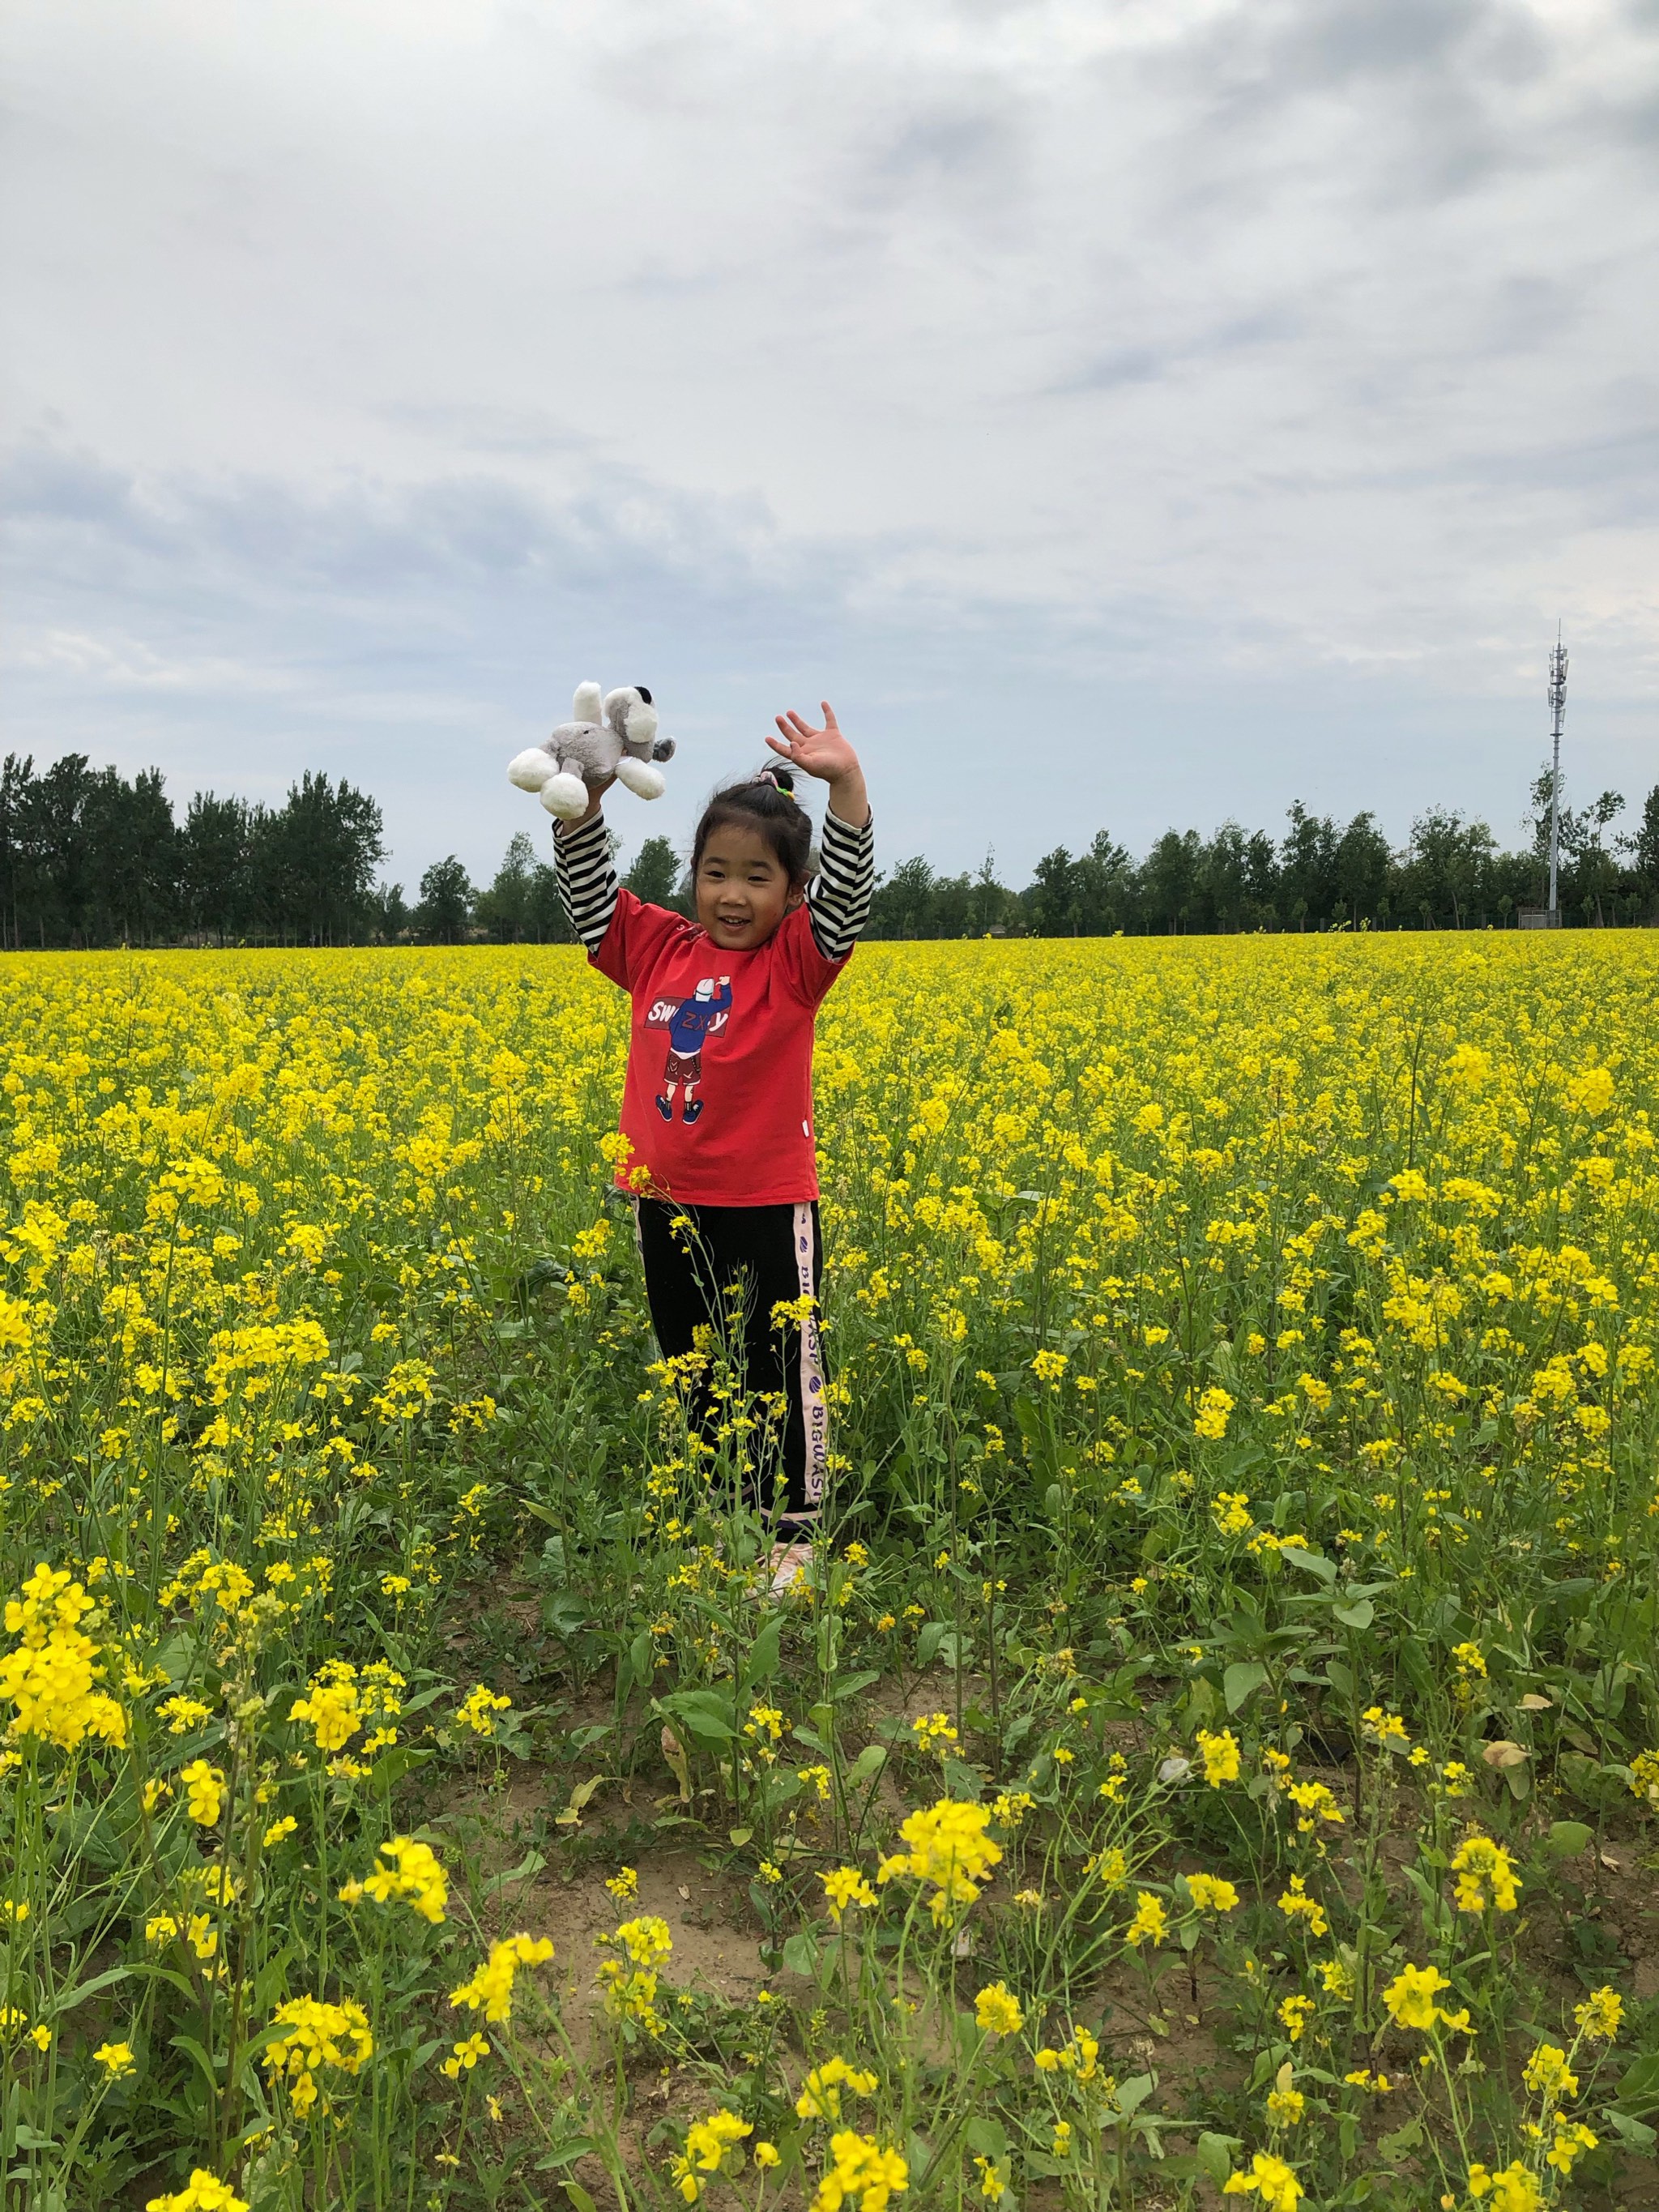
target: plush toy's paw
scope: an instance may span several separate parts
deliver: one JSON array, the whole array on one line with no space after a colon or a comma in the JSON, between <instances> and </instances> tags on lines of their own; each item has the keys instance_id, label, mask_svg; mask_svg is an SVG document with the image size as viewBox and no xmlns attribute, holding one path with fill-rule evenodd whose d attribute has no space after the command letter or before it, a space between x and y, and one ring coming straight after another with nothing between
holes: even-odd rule
<instances>
[{"instance_id":1,"label":"plush toy's paw","mask_svg":"<svg viewBox=\"0 0 1659 2212\"><path fill-rule=\"evenodd\" d=\"M654 767L626 756L618 762L616 772L617 780L641 799L654 799L661 796L665 789L665 780Z\"/></svg>"},{"instance_id":2,"label":"plush toy's paw","mask_svg":"<svg viewBox=\"0 0 1659 2212\"><path fill-rule=\"evenodd\" d=\"M534 747L523 751L510 763L507 771L508 781L517 787L532 793L538 793L556 771L556 763L543 747Z\"/></svg>"},{"instance_id":3,"label":"plush toy's paw","mask_svg":"<svg viewBox=\"0 0 1659 2212\"><path fill-rule=\"evenodd\" d=\"M659 763L666 762L673 757L677 749L676 740L671 737L656 738L651 749L651 760Z\"/></svg>"},{"instance_id":4,"label":"plush toy's paw","mask_svg":"<svg viewBox=\"0 0 1659 2212\"><path fill-rule=\"evenodd\" d=\"M586 811L589 798L587 787L580 777L562 771L553 774L542 787L539 796L544 807L559 819L576 820Z\"/></svg>"}]
</instances>

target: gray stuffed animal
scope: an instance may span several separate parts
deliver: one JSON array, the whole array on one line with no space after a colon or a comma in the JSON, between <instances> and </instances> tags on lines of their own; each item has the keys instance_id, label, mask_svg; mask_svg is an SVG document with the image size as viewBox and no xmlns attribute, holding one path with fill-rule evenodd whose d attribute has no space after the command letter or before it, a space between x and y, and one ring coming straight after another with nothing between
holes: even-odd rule
<instances>
[{"instance_id":1,"label":"gray stuffed animal","mask_svg":"<svg viewBox=\"0 0 1659 2212\"><path fill-rule=\"evenodd\" d=\"M518 787L538 793L544 808L561 819L576 819L586 812L591 796L618 781L641 799L655 799L665 792L665 780L651 763L668 761L676 750L674 739L657 737L658 716L648 690L629 686L602 696L598 684L582 683L574 692L571 719L556 728L544 743L519 754L507 767L508 780Z\"/></svg>"}]
</instances>

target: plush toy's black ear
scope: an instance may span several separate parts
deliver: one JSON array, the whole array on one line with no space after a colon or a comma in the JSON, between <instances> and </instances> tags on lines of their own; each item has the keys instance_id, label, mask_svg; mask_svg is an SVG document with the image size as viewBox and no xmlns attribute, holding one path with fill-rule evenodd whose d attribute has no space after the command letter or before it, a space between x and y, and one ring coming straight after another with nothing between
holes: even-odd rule
<instances>
[{"instance_id":1,"label":"plush toy's black ear","mask_svg":"<svg viewBox=\"0 0 1659 2212\"><path fill-rule=\"evenodd\" d=\"M652 704L652 696L649 690L642 685L635 685L635 688L641 701L644 703Z\"/></svg>"}]
</instances>

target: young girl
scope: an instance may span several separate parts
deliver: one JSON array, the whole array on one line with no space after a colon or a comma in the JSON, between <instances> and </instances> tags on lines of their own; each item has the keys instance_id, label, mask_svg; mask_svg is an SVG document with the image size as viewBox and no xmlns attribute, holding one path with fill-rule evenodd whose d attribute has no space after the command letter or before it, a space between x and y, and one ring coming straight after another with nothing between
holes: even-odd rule
<instances>
[{"instance_id":1,"label":"young girl","mask_svg":"<svg viewBox=\"0 0 1659 2212\"><path fill-rule=\"evenodd\" d=\"M815 1010L841 972L867 918L873 885L872 830L863 773L827 702L822 729L791 712L766 742L785 762L830 786L817 873L809 880L811 829L787 769L771 769L719 791L697 823L690 866L696 921L642 902L617 884L597 793L584 817L556 830L556 864L563 905L594 966L632 996L632 1036L620 1122L631 1156L618 1166L617 1185L633 1191L653 1333L665 1358L691 1352L698 1326L720 1323L725 1291L736 1280L743 1288L741 1351L746 1389L782 1397L784 1502L770 1563L774 1593L787 1591L811 1558L807 1537L825 1496L828 1445L824 1370L816 1321L774 1327L774 1306L817 1297L823 1273L811 1085Z\"/></svg>"}]
</instances>

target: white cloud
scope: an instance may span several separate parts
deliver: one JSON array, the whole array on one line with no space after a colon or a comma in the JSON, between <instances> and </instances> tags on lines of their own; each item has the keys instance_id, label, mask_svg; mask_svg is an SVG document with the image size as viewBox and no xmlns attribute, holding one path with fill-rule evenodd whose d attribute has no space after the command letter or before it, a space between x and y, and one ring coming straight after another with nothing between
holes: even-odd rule
<instances>
[{"instance_id":1,"label":"white cloud","mask_svg":"<svg viewBox=\"0 0 1659 2212\"><path fill-rule=\"evenodd\" d=\"M355 3L213 12L175 0L115 15L80 0L35 0L8 12L11 126L0 234L12 425L6 743L161 762L174 781L242 786L326 765L380 793L407 875L441 842L483 866L520 823L498 767L584 674L652 683L684 741L667 817L757 747L767 709L835 690L861 715L893 843L961 864L994 836L1011 866L1103 819L1131 840L1231 810L1272 822L1291 796L1404 820L1431 797L1486 807L1504 830L1540 749L1541 659L1558 613L1570 624L1580 782L1652 781L1659 659L1654 153L1659 140L1659 21L1636 1L1229 0L1201 5L775 5Z\"/></svg>"}]
</instances>

